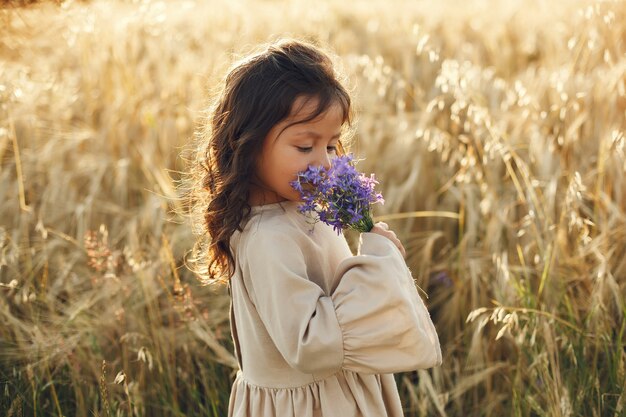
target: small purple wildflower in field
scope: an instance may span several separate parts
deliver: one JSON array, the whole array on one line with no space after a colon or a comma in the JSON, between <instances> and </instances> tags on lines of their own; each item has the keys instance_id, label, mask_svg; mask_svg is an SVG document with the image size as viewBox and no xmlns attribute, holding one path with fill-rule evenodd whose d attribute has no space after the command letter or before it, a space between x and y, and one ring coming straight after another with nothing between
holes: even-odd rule
<instances>
[{"instance_id":1,"label":"small purple wildflower in field","mask_svg":"<svg viewBox=\"0 0 626 417\"><path fill-rule=\"evenodd\" d=\"M444 286L447 288L451 287L453 284L453 282L449 275L444 271L439 271L441 272L433 273L432 272L431 277L435 282Z\"/></svg>"},{"instance_id":2,"label":"small purple wildflower in field","mask_svg":"<svg viewBox=\"0 0 626 417\"><path fill-rule=\"evenodd\" d=\"M320 221L332 226L339 235L343 229L352 229L362 232L369 232L373 226L373 222L371 214L371 204L378 203L385 204L382 195L373 189L378 182L373 173L368 177L356 170L352 154L334 158L328 171L322 167L309 166L306 170L297 174L297 179L289 184L300 193L303 202L299 207L299 211L303 214L310 210L318 213Z\"/></svg>"}]
</instances>

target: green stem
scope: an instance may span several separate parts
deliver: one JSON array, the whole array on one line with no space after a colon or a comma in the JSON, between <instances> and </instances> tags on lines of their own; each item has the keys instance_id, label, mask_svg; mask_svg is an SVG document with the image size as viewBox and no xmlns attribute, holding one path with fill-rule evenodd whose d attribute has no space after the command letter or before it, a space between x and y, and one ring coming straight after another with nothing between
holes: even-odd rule
<instances>
[{"instance_id":1,"label":"green stem","mask_svg":"<svg viewBox=\"0 0 626 417\"><path fill-rule=\"evenodd\" d=\"M372 229L374 225L373 221L369 214L367 215L366 215L364 219L365 227L366 232L370 232Z\"/></svg>"}]
</instances>

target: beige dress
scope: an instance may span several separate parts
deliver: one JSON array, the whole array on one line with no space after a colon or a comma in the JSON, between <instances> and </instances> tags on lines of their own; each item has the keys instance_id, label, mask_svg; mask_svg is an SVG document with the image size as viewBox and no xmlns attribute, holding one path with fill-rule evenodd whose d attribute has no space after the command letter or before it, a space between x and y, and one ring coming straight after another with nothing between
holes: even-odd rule
<instances>
[{"instance_id":1,"label":"beige dress","mask_svg":"<svg viewBox=\"0 0 626 417\"><path fill-rule=\"evenodd\" d=\"M237 266L230 285L231 297L230 322L239 368L230 395L228 417L402 417L403 412L393 373L435 367L443 362L437 333L399 249L389 239L374 233L360 233L358 255L353 255L344 237L322 222L312 225L311 218L297 212L297 202L286 202L252 207L252 216L242 231L233 233L231 243Z\"/></svg>"}]
</instances>

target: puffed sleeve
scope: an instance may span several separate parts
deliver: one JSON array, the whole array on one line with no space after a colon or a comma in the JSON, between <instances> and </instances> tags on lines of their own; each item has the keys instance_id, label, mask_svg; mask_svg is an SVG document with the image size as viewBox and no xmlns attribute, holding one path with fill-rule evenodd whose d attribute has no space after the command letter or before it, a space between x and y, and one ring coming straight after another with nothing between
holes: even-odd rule
<instances>
[{"instance_id":1,"label":"puffed sleeve","mask_svg":"<svg viewBox=\"0 0 626 417\"><path fill-rule=\"evenodd\" d=\"M373 233L361 233L359 241L359 250L357 256L345 259L338 267L336 272L341 280L331 297L342 332L344 347L343 368L362 373L389 373L429 368L441 365L442 357L440 345L437 333L426 306L418 293L411 274L398 248L386 237Z\"/></svg>"},{"instance_id":2,"label":"puffed sleeve","mask_svg":"<svg viewBox=\"0 0 626 417\"><path fill-rule=\"evenodd\" d=\"M335 272L335 279L340 281L329 297L316 283L308 279L305 258L300 245L286 233L264 230L261 243L244 245L243 255L244 281L251 299L274 344L289 365L303 373L319 374L341 369L365 373L389 373L434 367L441 364L441 352L436 331L424 304L417 292L410 273L399 251L390 240L374 233L362 233L359 242L359 253L342 261Z\"/></svg>"}]
</instances>

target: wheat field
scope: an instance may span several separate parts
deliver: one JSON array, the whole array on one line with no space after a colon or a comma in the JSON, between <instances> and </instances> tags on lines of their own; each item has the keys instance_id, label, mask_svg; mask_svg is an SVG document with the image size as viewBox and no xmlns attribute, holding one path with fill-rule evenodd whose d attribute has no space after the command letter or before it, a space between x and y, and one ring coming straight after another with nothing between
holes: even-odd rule
<instances>
[{"instance_id":1,"label":"wheat field","mask_svg":"<svg viewBox=\"0 0 626 417\"><path fill-rule=\"evenodd\" d=\"M375 208L376 220L386 220L407 247L407 262L427 299L442 344L443 366L430 370L395 374L406 416L626 416L626 153L626 1L349 1L160 1L140 0L44 3L0 9L0 415L14 416L225 416L236 365L228 324L229 297L225 288L200 286L186 262L195 237L178 189L187 167L185 153L195 131L201 127L210 93L233 60L256 44L278 36L304 37L331 45L352 88L358 117L352 151L362 159L359 170L376 173L386 203Z\"/></svg>"}]
</instances>

